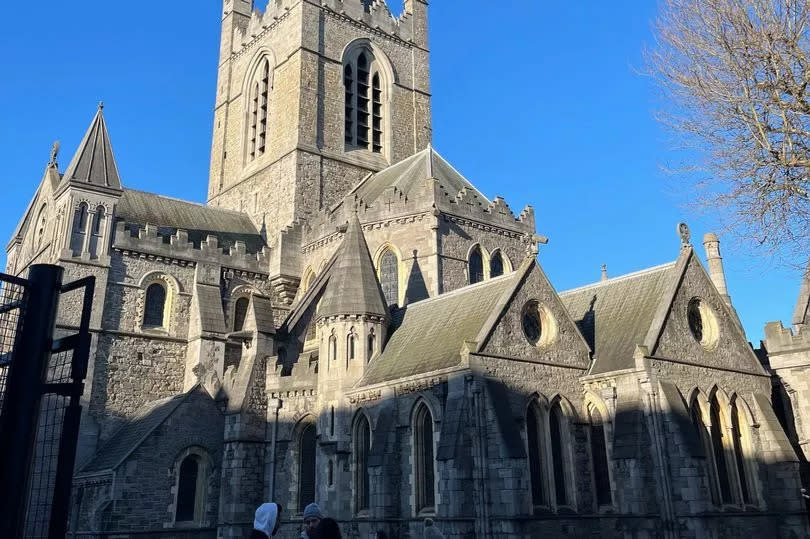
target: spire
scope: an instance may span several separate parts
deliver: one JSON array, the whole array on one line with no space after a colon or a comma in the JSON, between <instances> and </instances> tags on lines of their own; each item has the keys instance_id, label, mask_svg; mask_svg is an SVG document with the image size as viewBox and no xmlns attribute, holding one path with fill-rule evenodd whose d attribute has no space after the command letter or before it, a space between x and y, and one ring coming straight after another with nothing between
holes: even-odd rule
<instances>
[{"instance_id":1,"label":"spire","mask_svg":"<svg viewBox=\"0 0 810 539\"><path fill-rule=\"evenodd\" d=\"M387 317L388 313L383 296L357 214L355 212L349 222L338 256L332 269L328 284L319 309L319 317L325 317L341 315L371 315Z\"/></svg>"},{"instance_id":2,"label":"spire","mask_svg":"<svg viewBox=\"0 0 810 539\"><path fill-rule=\"evenodd\" d=\"M603 282L608 280L607 266L606 264L602 264L601 269L601 279L599 279Z\"/></svg>"},{"instance_id":3,"label":"spire","mask_svg":"<svg viewBox=\"0 0 810 539\"><path fill-rule=\"evenodd\" d=\"M86 183L101 187L107 187L121 190L121 184L103 113L104 103L99 103L98 110L80 144L78 149L67 168L63 177L63 181Z\"/></svg>"}]
</instances>

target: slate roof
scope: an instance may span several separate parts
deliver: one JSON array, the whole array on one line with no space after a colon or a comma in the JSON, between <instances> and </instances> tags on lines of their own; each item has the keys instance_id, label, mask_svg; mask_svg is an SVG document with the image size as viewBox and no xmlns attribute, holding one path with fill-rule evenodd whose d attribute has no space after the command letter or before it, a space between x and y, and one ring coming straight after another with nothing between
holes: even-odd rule
<instances>
[{"instance_id":1,"label":"slate roof","mask_svg":"<svg viewBox=\"0 0 810 539\"><path fill-rule=\"evenodd\" d=\"M461 191L465 191L475 198L479 198L482 204L489 204L489 200L479 191L446 160L429 145L427 148L371 176L359 184L351 194L355 194L368 205L372 205L389 187L393 187L406 196L417 186L429 178L437 179L441 188L452 198L456 197Z\"/></svg>"},{"instance_id":2,"label":"slate roof","mask_svg":"<svg viewBox=\"0 0 810 539\"><path fill-rule=\"evenodd\" d=\"M590 374L598 374L633 367L633 356L636 345L643 344L652 325L657 309L663 300L675 276L676 266L674 262L561 293L560 297L591 348L595 359Z\"/></svg>"},{"instance_id":3,"label":"slate roof","mask_svg":"<svg viewBox=\"0 0 810 539\"><path fill-rule=\"evenodd\" d=\"M368 385L452 367L459 364L462 346L465 341L475 340L490 316L491 312L503 295L509 292L522 274L517 271L507 275L411 304L394 313L394 331L382 354L370 363L365 375L358 385Z\"/></svg>"},{"instance_id":4,"label":"slate roof","mask_svg":"<svg viewBox=\"0 0 810 539\"><path fill-rule=\"evenodd\" d=\"M220 247L227 249L234 245L236 241L242 241L246 244L247 252L252 253L260 252L265 243L261 235L247 214L240 212L222 209L131 189L125 189L117 207L116 216L131 224L143 225L152 224L164 229L170 229L171 234L179 228L188 231L190 241L198 248L210 233L218 238Z\"/></svg>"},{"instance_id":5,"label":"slate roof","mask_svg":"<svg viewBox=\"0 0 810 539\"><path fill-rule=\"evenodd\" d=\"M116 469L157 427L165 421L194 390L190 392L154 401L145 405L140 414L118 430L99 450L91 461L81 469L80 474L92 473Z\"/></svg>"},{"instance_id":6,"label":"slate roof","mask_svg":"<svg viewBox=\"0 0 810 539\"><path fill-rule=\"evenodd\" d=\"M121 189L121 183L103 113L103 105L100 104L98 109L74 156L70 162L63 176L63 181L73 181L83 183L89 183L97 186Z\"/></svg>"},{"instance_id":7,"label":"slate roof","mask_svg":"<svg viewBox=\"0 0 810 539\"><path fill-rule=\"evenodd\" d=\"M330 271L329 281L320 304L318 317L326 317L340 315L374 315L387 318L388 312L384 298L357 214L354 214L349 223L334 265Z\"/></svg>"}]
</instances>

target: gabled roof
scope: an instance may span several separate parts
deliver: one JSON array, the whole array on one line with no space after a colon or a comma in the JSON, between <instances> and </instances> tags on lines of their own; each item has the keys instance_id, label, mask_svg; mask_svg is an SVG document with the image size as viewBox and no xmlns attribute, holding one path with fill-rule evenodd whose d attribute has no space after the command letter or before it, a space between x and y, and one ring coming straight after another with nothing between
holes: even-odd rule
<instances>
[{"instance_id":1,"label":"gabled roof","mask_svg":"<svg viewBox=\"0 0 810 539\"><path fill-rule=\"evenodd\" d=\"M368 205L372 205L388 188L394 187L401 193L406 196L416 187L426 180L432 178L438 180L439 187L452 198L456 197L462 191L472 194L473 198L479 198L484 205L489 204L488 199L465 178L447 161L430 146L427 148L369 177L358 185L352 193Z\"/></svg>"},{"instance_id":2,"label":"gabled roof","mask_svg":"<svg viewBox=\"0 0 810 539\"><path fill-rule=\"evenodd\" d=\"M560 293L560 297L594 353L595 360L590 374L599 374L633 367L633 356L636 345L644 344L660 306L665 300L676 274L676 262L663 265Z\"/></svg>"},{"instance_id":3,"label":"gabled roof","mask_svg":"<svg viewBox=\"0 0 810 539\"><path fill-rule=\"evenodd\" d=\"M371 315L387 317L388 313L384 298L357 214L354 214L349 223L334 265L331 270L328 284L320 305L318 316L325 317L343 315Z\"/></svg>"},{"instance_id":4,"label":"gabled roof","mask_svg":"<svg viewBox=\"0 0 810 539\"><path fill-rule=\"evenodd\" d=\"M263 238L248 215L244 213L190 202L131 189L125 189L116 209L116 216L128 223L142 225L150 224L163 228L187 230L189 236L189 240L197 246L210 234L219 238L219 246L227 249L237 241L245 242L248 252L253 253L259 252L265 245Z\"/></svg>"},{"instance_id":5,"label":"gabled roof","mask_svg":"<svg viewBox=\"0 0 810 539\"><path fill-rule=\"evenodd\" d=\"M101 187L106 187L116 189L121 189L121 183L103 113L103 106L101 103L74 156L70 162L63 176L62 181L86 183Z\"/></svg>"},{"instance_id":6,"label":"gabled roof","mask_svg":"<svg viewBox=\"0 0 810 539\"><path fill-rule=\"evenodd\" d=\"M159 426L196 390L200 390L199 385L186 393L154 401L145 405L137 416L119 429L99 450L90 462L82 468L79 474L84 474L112 470L120 466L133 451Z\"/></svg>"},{"instance_id":7,"label":"gabled roof","mask_svg":"<svg viewBox=\"0 0 810 539\"><path fill-rule=\"evenodd\" d=\"M465 341L474 341L490 318L492 312L503 296L512 292L516 281L521 278L522 272L516 271L507 275L408 305L394 314L394 332L381 355L370 363L365 375L358 385L363 386L448 368L458 365L461 360L461 350Z\"/></svg>"}]
</instances>

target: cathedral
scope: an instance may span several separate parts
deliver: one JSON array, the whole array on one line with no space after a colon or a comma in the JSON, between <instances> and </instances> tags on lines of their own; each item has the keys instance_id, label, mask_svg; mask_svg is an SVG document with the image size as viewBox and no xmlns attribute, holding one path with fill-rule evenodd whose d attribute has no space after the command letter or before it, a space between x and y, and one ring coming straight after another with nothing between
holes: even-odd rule
<instances>
[{"instance_id":1,"label":"cathedral","mask_svg":"<svg viewBox=\"0 0 810 539\"><path fill-rule=\"evenodd\" d=\"M299 538L304 507L312 501L337 520L346 538L422 538L427 518L447 538L621 537L668 538L807 537L809 532L801 486L810 447L810 272L801 289L792 328L769 323L765 345L756 351L748 343L726 287L718 237L707 233L697 250L685 224L672 237L672 256L664 264L566 291L556 291L536 259L541 243L531 206L515 212L502 197L487 198L432 146L427 1L405 0L402 15L392 16L384 0L270 0L265 8L247 0L224 0L207 203L203 205L136 190L119 173L102 105L66 168L53 157L7 248L7 273L24 276L32 263L60 264L69 279L96 276L91 357L85 392L68 535L79 538L244 538L250 533L255 508L267 500L284 505L280 538ZM57 329L67 331L78 326L76 302L61 303Z\"/></svg>"}]
</instances>

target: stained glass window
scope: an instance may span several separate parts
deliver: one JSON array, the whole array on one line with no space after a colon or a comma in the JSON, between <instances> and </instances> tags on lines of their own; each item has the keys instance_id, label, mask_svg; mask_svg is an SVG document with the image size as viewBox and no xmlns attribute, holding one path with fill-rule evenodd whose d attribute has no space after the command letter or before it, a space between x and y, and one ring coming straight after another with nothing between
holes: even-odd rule
<instances>
[{"instance_id":1,"label":"stained glass window","mask_svg":"<svg viewBox=\"0 0 810 539\"><path fill-rule=\"evenodd\" d=\"M389 306L398 304L399 298L399 274L398 267L399 263L396 254L389 250L381 257L380 277L382 289L386 302Z\"/></svg>"},{"instance_id":2,"label":"stained glass window","mask_svg":"<svg viewBox=\"0 0 810 539\"><path fill-rule=\"evenodd\" d=\"M483 258L479 247L475 247L470 254L468 263L469 273L469 283L474 284L483 281L484 277Z\"/></svg>"},{"instance_id":3,"label":"stained glass window","mask_svg":"<svg viewBox=\"0 0 810 539\"><path fill-rule=\"evenodd\" d=\"M504 274L504 264L502 255L499 250L498 252L494 253L490 261L490 277L494 278L500 276Z\"/></svg>"}]
</instances>

